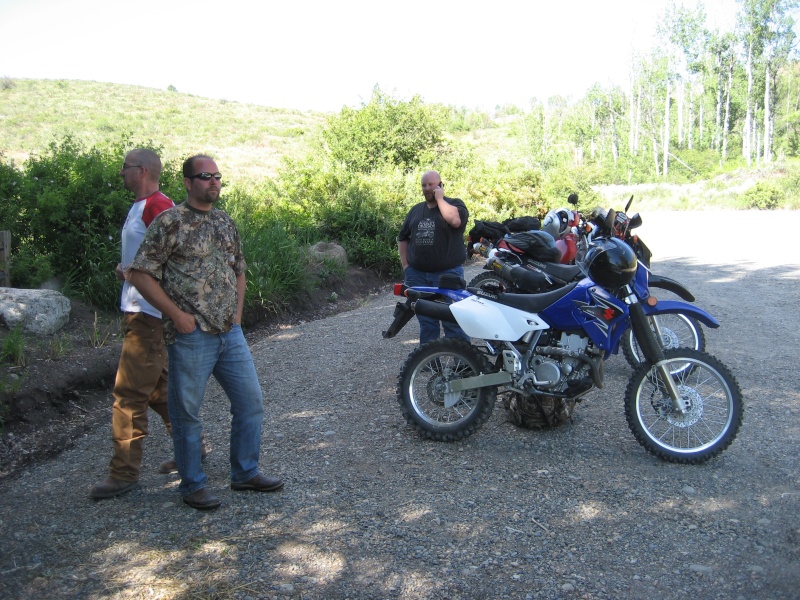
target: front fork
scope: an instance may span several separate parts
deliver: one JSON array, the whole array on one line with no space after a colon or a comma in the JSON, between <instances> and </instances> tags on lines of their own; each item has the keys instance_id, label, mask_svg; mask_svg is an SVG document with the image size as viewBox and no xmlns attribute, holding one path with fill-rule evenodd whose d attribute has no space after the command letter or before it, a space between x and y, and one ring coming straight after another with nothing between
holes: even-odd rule
<instances>
[{"instance_id":1,"label":"front fork","mask_svg":"<svg viewBox=\"0 0 800 600\"><path fill-rule=\"evenodd\" d=\"M683 399L671 374L665 359L664 352L659 339L660 334L653 331L649 324L643 308L638 298L629 287L625 301L629 306L631 325L637 342L644 355L646 362L656 368L672 401L674 410L680 414L684 414L689 407L689 402Z\"/></svg>"}]
</instances>

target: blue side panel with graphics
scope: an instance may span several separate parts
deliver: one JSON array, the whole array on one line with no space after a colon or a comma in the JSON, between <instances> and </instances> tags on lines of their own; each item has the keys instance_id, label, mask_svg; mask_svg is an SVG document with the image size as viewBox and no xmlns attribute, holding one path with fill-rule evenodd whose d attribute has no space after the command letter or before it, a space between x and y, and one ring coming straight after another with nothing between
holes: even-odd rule
<instances>
[{"instance_id":1,"label":"blue side panel with graphics","mask_svg":"<svg viewBox=\"0 0 800 600\"><path fill-rule=\"evenodd\" d=\"M588 279L584 279L572 291L541 312L540 316L555 329L566 331L583 330L592 340L594 344L608 355L617 352L620 339L623 333L629 328L628 309L626 305Z\"/></svg>"}]
</instances>

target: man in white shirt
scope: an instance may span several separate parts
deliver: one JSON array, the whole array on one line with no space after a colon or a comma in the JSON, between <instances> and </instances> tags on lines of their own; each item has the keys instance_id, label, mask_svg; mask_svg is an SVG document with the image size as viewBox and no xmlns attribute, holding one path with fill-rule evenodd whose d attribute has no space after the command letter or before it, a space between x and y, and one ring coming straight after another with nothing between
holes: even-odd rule
<instances>
[{"instance_id":1,"label":"man in white shirt","mask_svg":"<svg viewBox=\"0 0 800 600\"><path fill-rule=\"evenodd\" d=\"M132 261L151 222L163 211L173 207L174 203L158 189L162 165L159 156L150 149L134 149L126 154L120 173L125 188L136 195L122 230L121 263L116 266L117 278L124 282L120 307L124 314L123 325L124 339L113 394L112 434L114 451L109 467L109 477L91 488L90 497L94 499L113 498L137 487L140 473L144 438L148 432L148 406L161 416L170 435L171 427L167 404L167 352L164 344L161 313L143 298L136 288L125 279L124 270ZM170 460L160 465L162 473L174 469L174 461Z\"/></svg>"}]
</instances>

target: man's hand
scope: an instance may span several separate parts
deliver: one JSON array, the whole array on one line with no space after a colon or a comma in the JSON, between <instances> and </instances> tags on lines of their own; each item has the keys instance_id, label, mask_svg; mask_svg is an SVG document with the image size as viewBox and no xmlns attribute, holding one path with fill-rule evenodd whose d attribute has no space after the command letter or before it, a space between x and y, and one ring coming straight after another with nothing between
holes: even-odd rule
<instances>
[{"instance_id":1,"label":"man's hand","mask_svg":"<svg viewBox=\"0 0 800 600\"><path fill-rule=\"evenodd\" d=\"M171 317L177 331L182 334L188 334L193 332L197 326L194 316L188 313L180 311L177 314Z\"/></svg>"}]
</instances>

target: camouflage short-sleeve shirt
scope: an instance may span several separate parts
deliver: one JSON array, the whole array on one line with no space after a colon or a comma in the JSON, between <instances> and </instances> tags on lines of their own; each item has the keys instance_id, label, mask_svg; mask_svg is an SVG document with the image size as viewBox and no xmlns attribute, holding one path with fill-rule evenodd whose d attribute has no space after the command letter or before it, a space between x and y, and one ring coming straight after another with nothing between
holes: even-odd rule
<instances>
[{"instance_id":1,"label":"camouflage short-sleeve shirt","mask_svg":"<svg viewBox=\"0 0 800 600\"><path fill-rule=\"evenodd\" d=\"M225 212L215 209L207 212L195 210L185 202L160 214L150 226L130 268L148 273L160 282L165 292L180 309L193 315L202 331L210 333L226 332L231 329L237 307L236 276L245 272L246 266L238 231L233 221ZM176 332L173 322L164 316L164 341L169 344L175 342Z\"/></svg>"}]
</instances>

